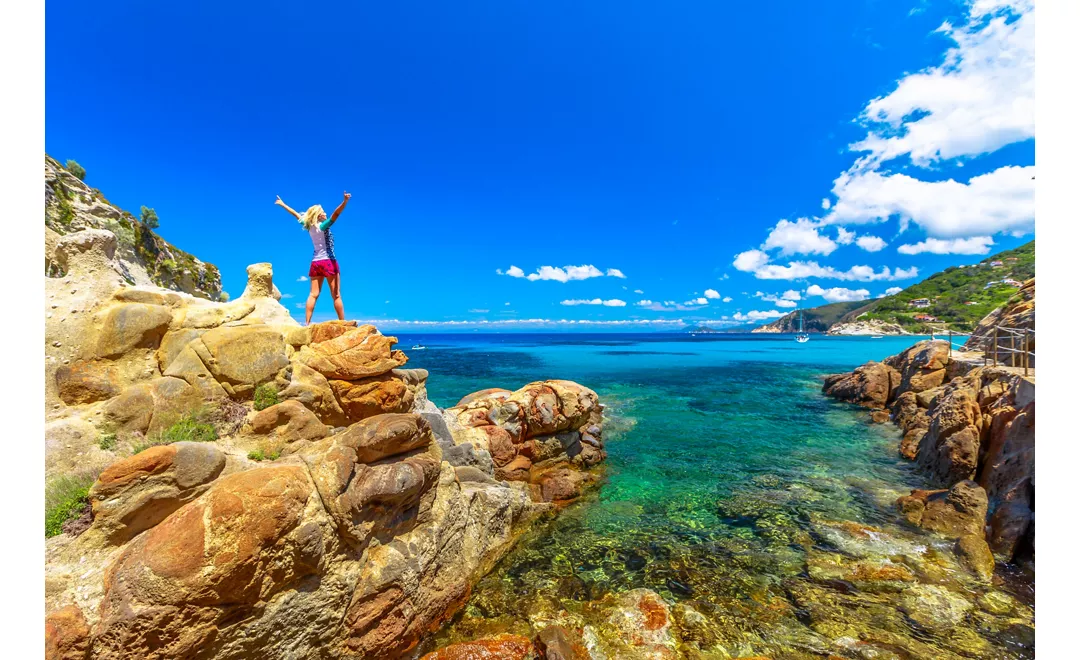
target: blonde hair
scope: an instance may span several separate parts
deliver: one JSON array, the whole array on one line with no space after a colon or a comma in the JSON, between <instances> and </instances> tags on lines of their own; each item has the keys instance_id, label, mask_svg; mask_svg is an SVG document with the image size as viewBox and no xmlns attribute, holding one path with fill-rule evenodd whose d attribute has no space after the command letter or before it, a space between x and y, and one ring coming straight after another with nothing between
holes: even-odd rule
<instances>
[{"instance_id":1,"label":"blonde hair","mask_svg":"<svg viewBox=\"0 0 1080 660\"><path fill-rule=\"evenodd\" d=\"M321 205L316 204L310 207L303 213L299 219L300 224L306 229L309 229L317 223L320 215L326 215Z\"/></svg>"}]
</instances>

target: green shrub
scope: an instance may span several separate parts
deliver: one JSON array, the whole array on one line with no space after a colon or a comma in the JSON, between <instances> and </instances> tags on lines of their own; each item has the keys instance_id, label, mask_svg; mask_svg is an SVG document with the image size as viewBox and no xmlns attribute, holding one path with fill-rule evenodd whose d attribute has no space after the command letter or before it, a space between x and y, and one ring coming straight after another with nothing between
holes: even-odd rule
<instances>
[{"instance_id":1,"label":"green shrub","mask_svg":"<svg viewBox=\"0 0 1080 660\"><path fill-rule=\"evenodd\" d=\"M273 384L266 383L257 387L254 393L254 410L259 411L280 403L277 390Z\"/></svg>"},{"instance_id":2,"label":"green shrub","mask_svg":"<svg viewBox=\"0 0 1080 660\"><path fill-rule=\"evenodd\" d=\"M156 229L159 225L159 220L155 210L153 208L149 208L145 206L141 206L141 221L148 229Z\"/></svg>"},{"instance_id":3,"label":"green shrub","mask_svg":"<svg viewBox=\"0 0 1080 660\"><path fill-rule=\"evenodd\" d=\"M248 459L258 462L266 460L273 461L280 457L280 451L275 451L267 453L260 449L255 449L247 454Z\"/></svg>"},{"instance_id":4,"label":"green shrub","mask_svg":"<svg viewBox=\"0 0 1080 660\"><path fill-rule=\"evenodd\" d=\"M62 526L66 522L80 516L89 502L88 493L97 477L97 471L88 470L53 478L46 483L45 494L45 538L56 536L63 532Z\"/></svg>"},{"instance_id":5,"label":"green shrub","mask_svg":"<svg viewBox=\"0 0 1080 660\"><path fill-rule=\"evenodd\" d=\"M117 443L117 437L115 433L105 433L100 435L98 445L101 450L110 450L114 449Z\"/></svg>"},{"instance_id":6,"label":"green shrub","mask_svg":"<svg viewBox=\"0 0 1080 660\"><path fill-rule=\"evenodd\" d=\"M164 430L160 435L158 444L169 444L182 441L195 442L210 442L218 439L218 433L213 424L203 421L201 415L190 414L185 416Z\"/></svg>"},{"instance_id":7,"label":"green shrub","mask_svg":"<svg viewBox=\"0 0 1080 660\"><path fill-rule=\"evenodd\" d=\"M65 166L68 171L77 178L81 180L85 180L86 173L85 169L74 160L67 160Z\"/></svg>"},{"instance_id":8,"label":"green shrub","mask_svg":"<svg viewBox=\"0 0 1080 660\"><path fill-rule=\"evenodd\" d=\"M225 291L221 291L218 297L219 297L220 302L229 302L230 298L230 295Z\"/></svg>"}]
</instances>

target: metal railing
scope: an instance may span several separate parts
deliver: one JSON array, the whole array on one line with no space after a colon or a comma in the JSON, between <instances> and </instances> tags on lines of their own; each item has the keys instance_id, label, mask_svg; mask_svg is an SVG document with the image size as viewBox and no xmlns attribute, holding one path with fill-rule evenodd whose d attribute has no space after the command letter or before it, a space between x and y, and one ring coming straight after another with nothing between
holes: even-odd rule
<instances>
[{"instance_id":1,"label":"metal railing","mask_svg":"<svg viewBox=\"0 0 1080 660\"><path fill-rule=\"evenodd\" d=\"M982 345L984 365L1003 366L1010 366L1023 368L1025 377L1029 375L1029 371L1033 371L1035 366L1034 336L1036 330L1028 328L1013 328L1002 326L994 326L992 334L983 340ZM954 342L952 329L948 331L948 339L939 341L947 341L949 345L949 357L951 358L953 347L963 349L966 344L958 344Z\"/></svg>"}]
</instances>

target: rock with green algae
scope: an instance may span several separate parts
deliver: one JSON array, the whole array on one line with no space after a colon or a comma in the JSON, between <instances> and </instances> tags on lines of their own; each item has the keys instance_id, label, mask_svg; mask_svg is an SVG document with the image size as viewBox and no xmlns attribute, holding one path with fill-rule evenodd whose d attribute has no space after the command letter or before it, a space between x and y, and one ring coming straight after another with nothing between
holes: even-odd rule
<instances>
[{"instance_id":1,"label":"rock with green algae","mask_svg":"<svg viewBox=\"0 0 1080 660\"><path fill-rule=\"evenodd\" d=\"M944 632L961 624L974 607L972 603L958 594L942 587L933 585L917 584L905 591L900 600L900 608L914 624L929 632Z\"/></svg>"}]
</instances>

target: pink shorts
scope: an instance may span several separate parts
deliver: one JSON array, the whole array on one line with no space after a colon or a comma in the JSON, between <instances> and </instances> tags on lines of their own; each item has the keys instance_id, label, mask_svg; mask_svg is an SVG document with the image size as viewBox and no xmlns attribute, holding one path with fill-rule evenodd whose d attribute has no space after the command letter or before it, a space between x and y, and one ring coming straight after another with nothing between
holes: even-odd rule
<instances>
[{"instance_id":1,"label":"pink shorts","mask_svg":"<svg viewBox=\"0 0 1080 660\"><path fill-rule=\"evenodd\" d=\"M336 259L312 260L308 275L312 278L319 277L329 277L340 274L340 269Z\"/></svg>"}]
</instances>

